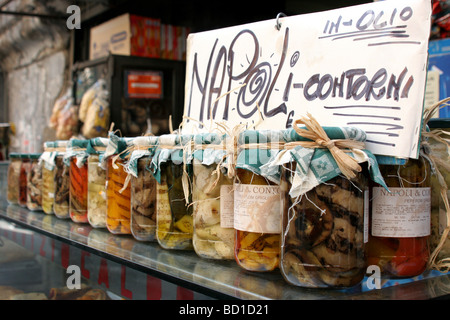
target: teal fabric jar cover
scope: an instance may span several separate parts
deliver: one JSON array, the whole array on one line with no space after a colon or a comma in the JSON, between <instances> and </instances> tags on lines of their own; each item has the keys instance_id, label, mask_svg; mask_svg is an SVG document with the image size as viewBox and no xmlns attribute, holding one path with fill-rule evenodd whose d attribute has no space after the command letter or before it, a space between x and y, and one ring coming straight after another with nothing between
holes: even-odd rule
<instances>
[{"instance_id":1,"label":"teal fabric jar cover","mask_svg":"<svg viewBox=\"0 0 450 320\"><path fill-rule=\"evenodd\" d=\"M293 198L305 193L320 184L328 181L342 173L337 163L329 149L325 148L311 148L298 145L288 149L285 148L269 163L262 168L263 172L270 172L276 168L290 162L296 162L296 167L294 175L291 182L292 186L289 194ZM363 149L354 149L346 153L353 158L359 163L368 162L368 168L371 179L388 190L383 178L380 172L376 158L369 150ZM354 140L364 142L367 136L364 131L355 127L322 127L326 134L330 140ZM286 134L286 141L290 142L303 141L313 141L299 135L294 129L287 129ZM300 127L300 129L306 129L306 127Z\"/></svg>"},{"instance_id":2,"label":"teal fabric jar cover","mask_svg":"<svg viewBox=\"0 0 450 320\"><path fill-rule=\"evenodd\" d=\"M47 170L53 170L55 166L55 160L56 156L62 155L63 156L65 155L68 142L67 140L58 140L54 141L48 141L44 143L44 151L41 155L39 159L40 163L42 163Z\"/></svg>"},{"instance_id":3,"label":"teal fabric jar cover","mask_svg":"<svg viewBox=\"0 0 450 320\"><path fill-rule=\"evenodd\" d=\"M107 147L109 140L108 138L100 137L96 137L98 138L93 138L88 140L88 144L86 148L88 155L98 155L99 157L99 163L101 163Z\"/></svg>"},{"instance_id":4,"label":"teal fabric jar cover","mask_svg":"<svg viewBox=\"0 0 450 320\"><path fill-rule=\"evenodd\" d=\"M161 183L161 164L168 161L172 161L175 165L184 164L190 164L192 161L192 144L194 135L188 134L167 134L159 136L159 142L154 153L150 166L150 170L158 183Z\"/></svg>"},{"instance_id":5,"label":"teal fabric jar cover","mask_svg":"<svg viewBox=\"0 0 450 320\"><path fill-rule=\"evenodd\" d=\"M159 136L142 136L134 138L130 146L131 153L126 165L125 166L125 171L130 174L131 174L135 177L139 176L138 175L138 160L144 157L153 157L153 156L158 145L159 140ZM147 166L146 170L150 170L150 166Z\"/></svg>"},{"instance_id":6,"label":"teal fabric jar cover","mask_svg":"<svg viewBox=\"0 0 450 320\"><path fill-rule=\"evenodd\" d=\"M129 153L128 148L129 146L135 138L131 137L120 137L116 135L112 132L109 132L108 137L108 143L107 145L101 161L101 166L106 169L106 161L110 156L117 155L120 159L125 159ZM113 167L117 170L117 165L113 162Z\"/></svg>"},{"instance_id":7,"label":"teal fabric jar cover","mask_svg":"<svg viewBox=\"0 0 450 320\"><path fill-rule=\"evenodd\" d=\"M289 140L288 130L245 130L240 134L238 139L236 168L248 170L254 173L262 176L274 183L279 184L280 180L280 171L279 166L267 166L274 161L282 149L283 144Z\"/></svg>"},{"instance_id":8,"label":"teal fabric jar cover","mask_svg":"<svg viewBox=\"0 0 450 320\"><path fill-rule=\"evenodd\" d=\"M227 153L226 146L228 136L224 134L212 133L201 133L194 136L193 159L197 160L201 163L205 165L217 164L226 162L226 157Z\"/></svg>"},{"instance_id":9,"label":"teal fabric jar cover","mask_svg":"<svg viewBox=\"0 0 450 320\"><path fill-rule=\"evenodd\" d=\"M71 158L75 157L76 159L76 164L78 168L80 168L85 164L88 157L87 147L89 142L89 140L83 139L70 139L68 142L66 155L65 153L64 157L64 161L65 165L70 166L70 164Z\"/></svg>"}]
</instances>

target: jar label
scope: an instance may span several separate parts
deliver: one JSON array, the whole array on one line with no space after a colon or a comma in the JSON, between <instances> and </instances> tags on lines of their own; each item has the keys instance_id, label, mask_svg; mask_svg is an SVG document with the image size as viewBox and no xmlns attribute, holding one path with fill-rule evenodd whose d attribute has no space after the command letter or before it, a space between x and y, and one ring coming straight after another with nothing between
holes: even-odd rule
<instances>
[{"instance_id":1,"label":"jar label","mask_svg":"<svg viewBox=\"0 0 450 320\"><path fill-rule=\"evenodd\" d=\"M220 226L223 228L234 228L234 200L233 185L221 185L220 190Z\"/></svg>"},{"instance_id":2,"label":"jar label","mask_svg":"<svg viewBox=\"0 0 450 320\"><path fill-rule=\"evenodd\" d=\"M390 192L381 187L373 187L371 231L373 236L390 237L418 237L429 236L431 232L431 188L389 188Z\"/></svg>"},{"instance_id":3,"label":"jar label","mask_svg":"<svg viewBox=\"0 0 450 320\"><path fill-rule=\"evenodd\" d=\"M265 185L235 184L234 195L234 228L243 231L262 233L281 233L281 194L279 186Z\"/></svg>"}]
</instances>

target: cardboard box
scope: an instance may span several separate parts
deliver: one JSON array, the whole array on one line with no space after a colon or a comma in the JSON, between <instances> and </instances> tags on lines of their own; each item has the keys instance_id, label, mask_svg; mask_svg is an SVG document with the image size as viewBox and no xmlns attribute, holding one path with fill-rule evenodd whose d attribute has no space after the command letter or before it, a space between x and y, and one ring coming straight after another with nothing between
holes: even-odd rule
<instances>
[{"instance_id":1,"label":"cardboard box","mask_svg":"<svg viewBox=\"0 0 450 320\"><path fill-rule=\"evenodd\" d=\"M160 21L161 20L133 15L127 13L117 17L90 29L90 42L89 59L91 60L106 56L110 53L121 55L131 55L156 58L160 58Z\"/></svg>"},{"instance_id":2,"label":"cardboard box","mask_svg":"<svg viewBox=\"0 0 450 320\"><path fill-rule=\"evenodd\" d=\"M187 39L190 29L186 27L161 24L161 49L160 54L163 59L184 61L186 58L187 42L186 44Z\"/></svg>"}]
</instances>

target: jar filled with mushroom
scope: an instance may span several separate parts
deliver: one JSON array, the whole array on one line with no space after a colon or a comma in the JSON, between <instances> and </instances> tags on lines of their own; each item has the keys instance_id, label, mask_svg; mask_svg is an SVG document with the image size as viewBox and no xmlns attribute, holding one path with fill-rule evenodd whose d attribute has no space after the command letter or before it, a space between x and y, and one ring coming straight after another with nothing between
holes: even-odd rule
<instances>
[{"instance_id":1,"label":"jar filled with mushroom","mask_svg":"<svg viewBox=\"0 0 450 320\"><path fill-rule=\"evenodd\" d=\"M29 155L30 161L30 167L27 178L27 208L32 211L42 211L42 163L40 159L41 154L37 153L33 153Z\"/></svg>"},{"instance_id":2,"label":"jar filled with mushroom","mask_svg":"<svg viewBox=\"0 0 450 320\"><path fill-rule=\"evenodd\" d=\"M131 233L136 240L145 241L156 241L156 193L157 183L150 169L151 160L158 142L158 137L152 136L143 136L134 138L131 148L131 153L127 163L127 171L131 177L130 183L131 185Z\"/></svg>"},{"instance_id":3,"label":"jar filled with mushroom","mask_svg":"<svg viewBox=\"0 0 450 320\"><path fill-rule=\"evenodd\" d=\"M364 149L365 132L356 128L346 128L332 127L320 128L318 136L314 137L317 133L310 128L300 128L295 125L290 131L290 141L285 147L277 162L281 167L281 187L283 195L283 221L280 270L286 282L297 286L315 288L341 288L352 287L360 283L365 275L367 265L366 246L368 239L368 227L369 175L381 184L384 183L377 165L376 158L368 151ZM336 139L347 142L339 147L345 150L345 168L335 161L336 154L331 152L327 146L333 146ZM313 138L306 134L312 133Z\"/></svg>"},{"instance_id":4,"label":"jar filled with mushroom","mask_svg":"<svg viewBox=\"0 0 450 320\"><path fill-rule=\"evenodd\" d=\"M213 133L196 134L194 140L192 198L193 204L193 219L194 223L193 244L195 252L202 258L228 260L234 259L234 205L233 176L228 175L226 167L222 165L226 162L227 149L227 136Z\"/></svg>"},{"instance_id":5,"label":"jar filled with mushroom","mask_svg":"<svg viewBox=\"0 0 450 320\"><path fill-rule=\"evenodd\" d=\"M53 208L55 216L61 219L70 219L70 168L64 160L65 155L68 142L67 140L61 140L57 141L54 148L58 150L55 155L54 160L54 183L55 181L54 201Z\"/></svg>"}]
</instances>

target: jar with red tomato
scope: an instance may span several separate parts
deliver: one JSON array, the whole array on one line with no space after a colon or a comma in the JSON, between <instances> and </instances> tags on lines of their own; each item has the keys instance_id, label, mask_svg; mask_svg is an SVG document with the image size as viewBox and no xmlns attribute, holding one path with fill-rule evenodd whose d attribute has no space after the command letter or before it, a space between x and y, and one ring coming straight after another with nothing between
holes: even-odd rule
<instances>
[{"instance_id":1,"label":"jar with red tomato","mask_svg":"<svg viewBox=\"0 0 450 320\"><path fill-rule=\"evenodd\" d=\"M18 204L23 207L26 207L27 203L27 178L30 167L30 159L28 154L21 154L21 160L22 160L20 169L19 180L19 195Z\"/></svg>"},{"instance_id":2,"label":"jar with red tomato","mask_svg":"<svg viewBox=\"0 0 450 320\"><path fill-rule=\"evenodd\" d=\"M418 159L404 159L382 158L378 160L381 173L389 189L389 192L376 185L371 187L370 216L370 230L368 248L368 264L380 266L382 274L394 277L412 277L422 274L426 269L430 254L429 247L429 238L431 230L431 168L429 162L420 155Z\"/></svg>"}]
</instances>

